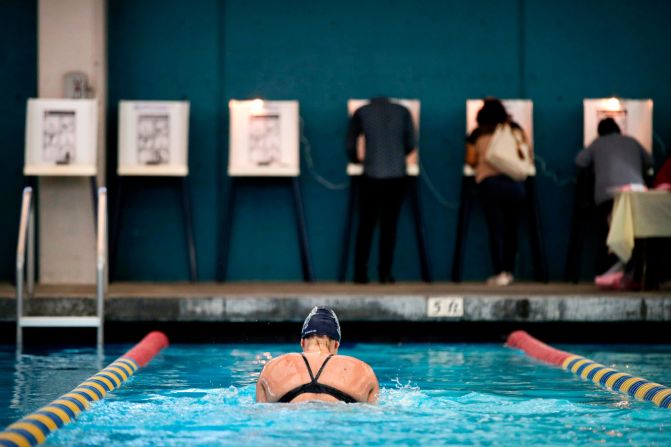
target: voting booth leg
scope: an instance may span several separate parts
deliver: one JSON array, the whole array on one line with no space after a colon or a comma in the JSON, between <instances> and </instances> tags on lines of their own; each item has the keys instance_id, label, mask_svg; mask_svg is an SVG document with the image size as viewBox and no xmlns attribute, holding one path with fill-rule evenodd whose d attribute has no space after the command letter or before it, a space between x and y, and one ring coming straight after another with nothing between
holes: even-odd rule
<instances>
[{"instance_id":1,"label":"voting booth leg","mask_svg":"<svg viewBox=\"0 0 671 447\"><path fill-rule=\"evenodd\" d=\"M429 255L426 244L425 229L422 217L419 182L419 177L412 177L410 180L411 198L415 228L417 242L420 261L421 272L422 280L428 283L432 282L431 268Z\"/></svg>"},{"instance_id":2,"label":"voting booth leg","mask_svg":"<svg viewBox=\"0 0 671 447\"><path fill-rule=\"evenodd\" d=\"M645 268L642 284L643 290L658 290L665 273L668 275L670 265L664 261L668 257L667 253L671 252L671 238L650 238L644 240L646 245L643 255L643 260Z\"/></svg>"},{"instance_id":3,"label":"voting booth leg","mask_svg":"<svg viewBox=\"0 0 671 447\"><path fill-rule=\"evenodd\" d=\"M187 241L187 246L189 265L190 278L191 282L196 282L198 278L197 271L197 262L195 240L193 224L193 219L191 203L187 177L181 177L180 182L182 207L185 229L185 233Z\"/></svg>"},{"instance_id":4,"label":"voting booth leg","mask_svg":"<svg viewBox=\"0 0 671 447\"><path fill-rule=\"evenodd\" d=\"M220 234L219 250L217 272L217 280L222 282L226 280L230 243L237 190L239 181L235 178L231 178L229 183L228 198L226 205L226 211L223 217L222 228ZM295 212L300 250L303 277L304 281L309 282L313 281L313 273L308 241L306 221L300 189L297 178L290 178Z\"/></svg>"},{"instance_id":5,"label":"voting booth leg","mask_svg":"<svg viewBox=\"0 0 671 447\"><path fill-rule=\"evenodd\" d=\"M305 282L313 282L313 272L311 259L310 255L306 221L300 188L298 181L298 178L293 177L291 179L297 226L301 255L301 259L303 274L303 278Z\"/></svg>"},{"instance_id":6,"label":"voting booth leg","mask_svg":"<svg viewBox=\"0 0 671 447\"><path fill-rule=\"evenodd\" d=\"M579 169L577 173L572 215L571 228L565 267L565 280L575 283L579 281L581 266L581 261L585 237L585 229L594 219L590 217L594 210L594 175L591 169Z\"/></svg>"},{"instance_id":7,"label":"voting booth leg","mask_svg":"<svg viewBox=\"0 0 671 447\"><path fill-rule=\"evenodd\" d=\"M586 192L582 180L579 175L573 200L573 214L571 217L571 233L569 237L568 250L566 254L566 265L564 271L564 279L568 282L577 283L580 278L580 261L585 241L585 226L587 223L587 217L589 210L584 198Z\"/></svg>"},{"instance_id":8,"label":"voting booth leg","mask_svg":"<svg viewBox=\"0 0 671 447\"><path fill-rule=\"evenodd\" d=\"M641 244L640 253L638 253L638 259L634 258L634 262L638 262L640 266L640 276L641 290L643 291L648 290L649 285L648 276L649 273L648 268L648 243L646 238L643 238L636 241L636 242Z\"/></svg>"},{"instance_id":9,"label":"voting booth leg","mask_svg":"<svg viewBox=\"0 0 671 447\"><path fill-rule=\"evenodd\" d=\"M583 220L584 211L576 198L573 209L572 220L565 266L565 281L576 283L579 281L580 269L580 255L583 249L584 239L584 218Z\"/></svg>"},{"instance_id":10,"label":"voting booth leg","mask_svg":"<svg viewBox=\"0 0 671 447\"><path fill-rule=\"evenodd\" d=\"M464 256L464 247L466 242L467 232L467 223L470 216L471 202L469 199L469 195L473 187L473 177L467 176L462 176L460 199L458 213L455 246L453 258L452 273L452 281L459 283L462 279Z\"/></svg>"},{"instance_id":11,"label":"voting booth leg","mask_svg":"<svg viewBox=\"0 0 671 447\"><path fill-rule=\"evenodd\" d=\"M350 176L350 181L348 198L346 218L341 247L342 247L338 276L338 282L345 282L346 280L347 271L352 234L352 229L356 206L356 199L358 192L358 176Z\"/></svg>"},{"instance_id":12,"label":"voting booth leg","mask_svg":"<svg viewBox=\"0 0 671 447\"><path fill-rule=\"evenodd\" d=\"M535 181L535 177L528 177L526 181L527 200L527 204L529 223L529 228L531 235L532 258L533 258L536 281L547 283L548 279L547 259L545 253L539 213Z\"/></svg>"},{"instance_id":13,"label":"voting booth leg","mask_svg":"<svg viewBox=\"0 0 671 447\"><path fill-rule=\"evenodd\" d=\"M194 282L197 281L197 267L195 242L190 197L186 178L178 178L179 184L181 204L185 228L185 234L187 245L187 250L189 265L189 273L190 281ZM114 209L112 213L112 217L110 253L110 278L115 278L118 244L122 221L122 214L123 194L125 179L124 177L117 177L116 197L114 201Z\"/></svg>"},{"instance_id":14,"label":"voting booth leg","mask_svg":"<svg viewBox=\"0 0 671 447\"><path fill-rule=\"evenodd\" d=\"M216 279L221 282L226 281L228 262L228 258L230 243L235 199L236 197L236 178L231 177L228 186L228 195L225 206L225 212L223 216L219 238L220 238Z\"/></svg>"},{"instance_id":15,"label":"voting booth leg","mask_svg":"<svg viewBox=\"0 0 671 447\"><path fill-rule=\"evenodd\" d=\"M635 245L630 262L633 264L632 275L635 284L637 282L641 285L639 290L643 291L658 290L660 285L660 268L663 264L664 254L669 251L665 244L669 241L662 238L635 238Z\"/></svg>"}]
</instances>

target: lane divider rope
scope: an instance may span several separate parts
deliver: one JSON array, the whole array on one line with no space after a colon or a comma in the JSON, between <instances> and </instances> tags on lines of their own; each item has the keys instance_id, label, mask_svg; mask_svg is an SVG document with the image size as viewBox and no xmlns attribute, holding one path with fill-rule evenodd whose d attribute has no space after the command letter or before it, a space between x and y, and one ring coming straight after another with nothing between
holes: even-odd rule
<instances>
[{"instance_id":1,"label":"lane divider rope","mask_svg":"<svg viewBox=\"0 0 671 447\"><path fill-rule=\"evenodd\" d=\"M89 408L93 402L103 399L106 394L119 388L135 373L142 367L146 366L154 357L159 352L169 344L166 334L156 331L148 334L130 350L105 368L83 382L74 389L48 404L7 427L0 434L0 447L30 447L43 443L49 434L73 420L83 411Z\"/></svg>"},{"instance_id":2,"label":"lane divider rope","mask_svg":"<svg viewBox=\"0 0 671 447\"><path fill-rule=\"evenodd\" d=\"M651 402L662 408L671 408L671 388L642 378L629 375L595 362L587 358L556 349L536 339L524 331L515 331L509 335L506 345L510 347L521 349L529 356L546 363L560 367L580 377L585 380L589 380L601 387L633 396L637 399Z\"/></svg>"}]
</instances>

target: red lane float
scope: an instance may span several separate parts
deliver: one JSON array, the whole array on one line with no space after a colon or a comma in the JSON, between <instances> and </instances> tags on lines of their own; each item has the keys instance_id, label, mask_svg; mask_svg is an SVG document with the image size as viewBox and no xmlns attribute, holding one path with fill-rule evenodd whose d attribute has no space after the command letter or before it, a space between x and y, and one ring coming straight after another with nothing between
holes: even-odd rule
<instances>
[{"instance_id":1,"label":"red lane float","mask_svg":"<svg viewBox=\"0 0 671 447\"><path fill-rule=\"evenodd\" d=\"M92 402L103 399L106 394L119 388L140 368L148 364L155 355L168 345L168 339L162 332L151 332L130 350L105 368L89 378L74 389L43 407L8 426L5 430L0 432L0 447L30 447L44 442L49 434L66 424L72 421L83 411L89 408Z\"/></svg>"},{"instance_id":2,"label":"red lane float","mask_svg":"<svg viewBox=\"0 0 671 447\"><path fill-rule=\"evenodd\" d=\"M560 367L586 380L590 380L595 384L609 389L630 395L640 400L649 401L662 408L671 408L671 389L663 385L624 373L597 363L587 358L556 349L541 342L523 331L514 331L508 338L506 345L523 350L529 356L546 363Z\"/></svg>"},{"instance_id":3,"label":"red lane float","mask_svg":"<svg viewBox=\"0 0 671 447\"><path fill-rule=\"evenodd\" d=\"M158 331L153 331L144 337L141 341L121 357L133 359L140 367L143 367L151 361L151 360L156 354L169 345L169 341L166 335Z\"/></svg>"},{"instance_id":4,"label":"red lane float","mask_svg":"<svg viewBox=\"0 0 671 447\"><path fill-rule=\"evenodd\" d=\"M522 350L528 355L536 359L553 365L562 366L565 359L572 355L572 354L554 348L534 338L524 331L515 331L509 335L506 344L507 346L517 348Z\"/></svg>"}]
</instances>

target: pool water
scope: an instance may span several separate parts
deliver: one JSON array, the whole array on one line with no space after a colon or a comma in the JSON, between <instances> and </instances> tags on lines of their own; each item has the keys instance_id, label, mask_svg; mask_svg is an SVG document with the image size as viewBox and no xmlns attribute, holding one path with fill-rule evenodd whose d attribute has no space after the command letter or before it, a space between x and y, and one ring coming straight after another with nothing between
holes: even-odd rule
<instances>
[{"instance_id":1,"label":"pool water","mask_svg":"<svg viewBox=\"0 0 671 447\"><path fill-rule=\"evenodd\" d=\"M357 356L373 366L381 383L380 405L307 403L303 404L255 404L254 385L264 363L270 358L296 349L298 345L269 344L245 345L177 345L169 347L120 389L79 416L78 420L48 437L46 446L126 445L131 446L291 446L396 445L423 446L446 445L671 445L671 411L593 386L560 369L540 364L518 351L495 345L419 344L361 344L342 347L340 353ZM5 426L66 392L126 351L128 346L107 347L104 358L99 358L93 349L67 349L16 355L13 347L0 348L0 425ZM560 346L564 349L636 376L671 386L671 346Z\"/></svg>"}]
</instances>

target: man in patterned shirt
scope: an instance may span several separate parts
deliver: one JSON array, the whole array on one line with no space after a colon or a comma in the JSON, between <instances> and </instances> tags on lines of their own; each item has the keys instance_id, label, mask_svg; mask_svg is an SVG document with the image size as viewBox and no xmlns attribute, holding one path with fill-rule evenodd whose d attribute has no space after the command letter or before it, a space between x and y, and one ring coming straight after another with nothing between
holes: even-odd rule
<instances>
[{"instance_id":1,"label":"man in patterned shirt","mask_svg":"<svg viewBox=\"0 0 671 447\"><path fill-rule=\"evenodd\" d=\"M376 223L380 221L380 247L378 271L380 283L393 283L392 268L398 218L406 188L406 157L415 149L415 132L409 110L401 105L393 103L386 97L376 97L355 112L349 123L346 142L348 159L355 163L363 163L364 172L360 182L359 213L359 223L356 241L354 283L368 283L368 263L373 233ZM364 150L359 152L357 145L360 134L365 138Z\"/></svg>"}]
</instances>

